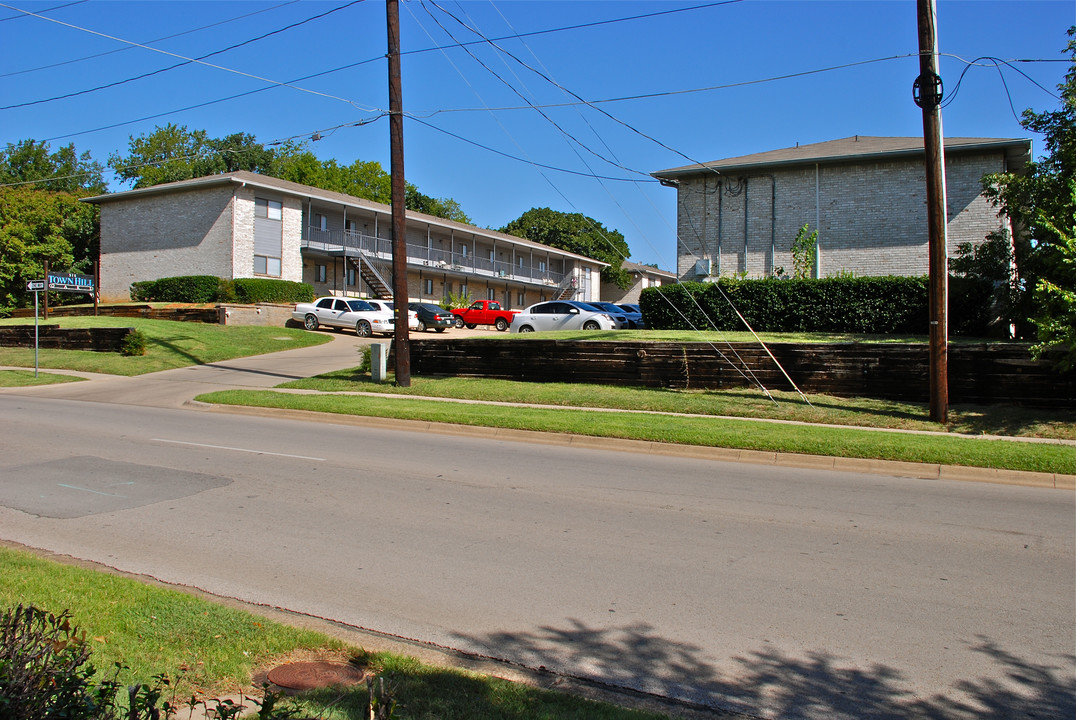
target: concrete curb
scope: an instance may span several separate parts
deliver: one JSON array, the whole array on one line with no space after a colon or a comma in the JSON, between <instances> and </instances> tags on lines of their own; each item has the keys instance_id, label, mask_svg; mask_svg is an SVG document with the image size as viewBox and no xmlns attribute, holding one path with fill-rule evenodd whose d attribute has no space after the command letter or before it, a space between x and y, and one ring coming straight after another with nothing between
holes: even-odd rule
<instances>
[{"instance_id":1,"label":"concrete curb","mask_svg":"<svg viewBox=\"0 0 1076 720\"><path fill-rule=\"evenodd\" d=\"M335 424L429 432L440 434L626 452L666 456L675 456L723 462L738 462L794 468L891 475L924 479L978 482L1069 490L1076 490L1076 475L880 460L823 456L699 446L511 429L482 427L425 421L335 414L314 411L211 404L190 400L186 405L208 411L245 415L282 417Z\"/></svg>"}]
</instances>

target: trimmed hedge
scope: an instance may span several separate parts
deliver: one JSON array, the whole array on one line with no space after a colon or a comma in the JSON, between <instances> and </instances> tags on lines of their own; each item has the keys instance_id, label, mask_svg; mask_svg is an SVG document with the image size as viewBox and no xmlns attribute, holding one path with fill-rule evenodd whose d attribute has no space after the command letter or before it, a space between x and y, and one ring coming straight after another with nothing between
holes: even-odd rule
<instances>
[{"instance_id":1,"label":"trimmed hedge","mask_svg":"<svg viewBox=\"0 0 1076 720\"><path fill-rule=\"evenodd\" d=\"M802 280L769 278L757 279L722 278L712 283L682 283L643 290L640 302L648 327L656 329L713 329L728 331L745 329L735 310L740 312L754 330L765 332L818 332L872 334L927 334L929 329L927 277L840 277ZM961 279L959 292L950 291L950 331L959 334L986 334L991 287L981 288Z\"/></svg>"},{"instance_id":2,"label":"trimmed hedge","mask_svg":"<svg viewBox=\"0 0 1076 720\"><path fill-rule=\"evenodd\" d=\"M195 275L160 278L156 280L131 283L131 300L139 301L193 303L208 303L218 301L225 292L226 280L212 275Z\"/></svg>"},{"instance_id":3,"label":"trimmed hedge","mask_svg":"<svg viewBox=\"0 0 1076 720\"><path fill-rule=\"evenodd\" d=\"M314 289L310 284L267 278L244 278L229 280L210 275L194 275L163 278L150 281L136 282L131 285L131 297L132 301L191 303L236 302L245 304L262 303L284 303L307 302L315 299Z\"/></svg>"},{"instance_id":4,"label":"trimmed hedge","mask_svg":"<svg viewBox=\"0 0 1076 720\"><path fill-rule=\"evenodd\" d=\"M267 278L242 278L232 281L235 301L243 304L266 303L287 303L312 302L316 297L314 288L310 284Z\"/></svg>"}]
</instances>

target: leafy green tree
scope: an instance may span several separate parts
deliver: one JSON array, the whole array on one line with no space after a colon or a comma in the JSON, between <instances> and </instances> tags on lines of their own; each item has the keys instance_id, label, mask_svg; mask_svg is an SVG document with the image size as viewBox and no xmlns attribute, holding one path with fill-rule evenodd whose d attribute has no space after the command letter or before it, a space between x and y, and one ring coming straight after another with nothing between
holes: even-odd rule
<instances>
[{"instance_id":1,"label":"leafy green tree","mask_svg":"<svg viewBox=\"0 0 1076 720\"><path fill-rule=\"evenodd\" d=\"M73 143L51 152L48 143L27 139L0 149L0 185L23 184L37 189L88 194L105 193L106 186L103 177L103 166L92 159L89 152L77 153Z\"/></svg>"},{"instance_id":2,"label":"leafy green tree","mask_svg":"<svg viewBox=\"0 0 1076 720\"><path fill-rule=\"evenodd\" d=\"M1021 123L1024 128L1044 135L1045 154L1043 158L1029 164L1024 173L997 173L983 177L984 193L1010 217L1018 231L1014 243L1014 254L1017 270L1016 288L1021 292L1030 294L1030 308L1023 316L1033 321L1039 332L1038 353L1048 346L1067 344L1065 340L1052 331L1046 331L1052 340L1043 337L1043 328L1055 328L1059 317L1066 317L1065 298L1072 298L1076 283L1071 264L1071 249L1066 238L1076 216L1076 25L1068 29L1069 40L1066 50L1072 62L1061 86L1061 107L1054 111L1035 112L1029 109L1023 112ZM1026 332L1026 323L1017 331ZM1071 335L1067 346L1072 349Z\"/></svg>"},{"instance_id":3,"label":"leafy green tree","mask_svg":"<svg viewBox=\"0 0 1076 720\"><path fill-rule=\"evenodd\" d=\"M607 229L595 220L580 213L566 213L546 208L531 208L499 231L599 260L610 265L601 272L603 282L615 283L623 289L630 285L630 275L621 268L621 262L631 254L627 244L620 231Z\"/></svg>"},{"instance_id":4,"label":"leafy green tree","mask_svg":"<svg viewBox=\"0 0 1076 720\"><path fill-rule=\"evenodd\" d=\"M0 188L0 311L24 305L32 299L25 289L27 280L42 279L46 260L51 269L89 272L98 255L99 231L98 211L96 206L80 202L75 194L30 189L24 186Z\"/></svg>"},{"instance_id":5,"label":"leafy green tree","mask_svg":"<svg viewBox=\"0 0 1076 720\"><path fill-rule=\"evenodd\" d=\"M793 259L793 279L807 279L812 277L817 255L817 243L818 233L817 229L808 234L809 223L805 223L799 229L791 247L791 251Z\"/></svg>"}]
</instances>

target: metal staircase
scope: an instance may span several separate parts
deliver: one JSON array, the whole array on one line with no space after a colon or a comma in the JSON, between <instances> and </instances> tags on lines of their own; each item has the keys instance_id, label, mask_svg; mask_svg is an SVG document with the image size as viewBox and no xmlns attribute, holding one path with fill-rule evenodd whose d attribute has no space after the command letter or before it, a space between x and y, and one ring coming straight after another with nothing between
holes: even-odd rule
<instances>
[{"instance_id":1,"label":"metal staircase","mask_svg":"<svg viewBox=\"0 0 1076 720\"><path fill-rule=\"evenodd\" d=\"M553 295L553 300L567 300L572 298L577 292L577 282L574 275L569 274L561 281Z\"/></svg>"},{"instance_id":2,"label":"metal staircase","mask_svg":"<svg viewBox=\"0 0 1076 720\"><path fill-rule=\"evenodd\" d=\"M393 294L391 284L384 277L375 263L365 254L358 255L347 255L347 261L354 267L370 289L375 297L385 300L393 300ZM382 264L381 270L386 271L391 275L391 268L387 268Z\"/></svg>"}]
</instances>

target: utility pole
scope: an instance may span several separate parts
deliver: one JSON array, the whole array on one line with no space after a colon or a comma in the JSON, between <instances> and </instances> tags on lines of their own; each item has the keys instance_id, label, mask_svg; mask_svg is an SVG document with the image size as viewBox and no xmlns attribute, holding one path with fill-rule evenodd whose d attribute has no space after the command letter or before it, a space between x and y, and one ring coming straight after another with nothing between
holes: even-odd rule
<instances>
[{"instance_id":1,"label":"utility pole","mask_svg":"<svg viewBox=\"0 0 1076 720\"><path fill-rule=\"evenodd\" d=\"M410 388L409 317L406 263L406 224L402 97L399 28L399 0L386 0L388 40L389 106L392 222L392 269L395 310L395 385Z\"/></svg>"},{"instance_id":2,"label":"utility pole","mask_svg":"<svg viewBox=\"0 0 1076 720\"><path fill-rule=\"evenodd\" d=\"M937 65L937 37L935 0L917 0L917 9L920 73L913 86L913 97L922 110L925 154L929 268L929 292L930 420L946 424L948 399L947 384L947 223L944 148L940 105L942 97L942 84Z\"/></svg>"}]
</instances>

